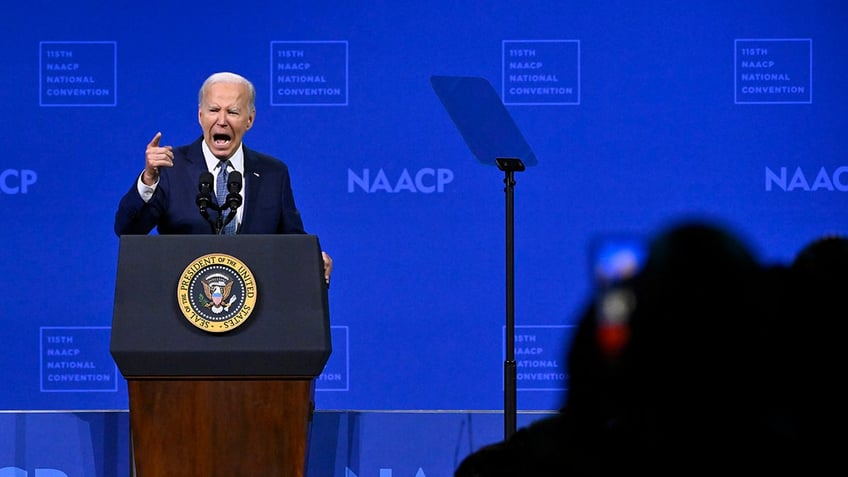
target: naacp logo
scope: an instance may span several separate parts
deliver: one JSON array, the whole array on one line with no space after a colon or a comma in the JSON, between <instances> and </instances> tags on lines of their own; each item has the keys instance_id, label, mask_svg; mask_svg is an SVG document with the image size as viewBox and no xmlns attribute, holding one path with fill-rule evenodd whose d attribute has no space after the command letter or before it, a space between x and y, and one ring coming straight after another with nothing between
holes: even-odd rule
<instances>
[{"instance_id":1,"label":"naacp logo","mask_svg":"<svg viewBox=\"0 0 848 477\"><path fill-rule=\"evenodd\" d=\"M184 317L193 325L205 331L216 333L230 331L245 323L254 309L257 296L256 284L252 273L246 265L236 258L225 254L209 254L196 259L186 267L179 280L177 294L178 303Z\"/></svg>"}]
</instances>

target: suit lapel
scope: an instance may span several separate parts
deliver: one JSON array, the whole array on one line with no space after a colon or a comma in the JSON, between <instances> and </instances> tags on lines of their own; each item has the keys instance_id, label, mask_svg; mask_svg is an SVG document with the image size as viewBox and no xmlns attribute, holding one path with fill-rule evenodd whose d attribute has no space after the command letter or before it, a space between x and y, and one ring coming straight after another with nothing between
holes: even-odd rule
<instances>
[{"instance_id":1,"label":"suit lapel","mask_svg":"<svg viewBox=\"0 0 848 477\"><path fill-rule=\"evenodd\" d=\"M244 171L243 178L245 186L243 219L241 229L241 233L248 232L255 210L255 204L258 204L258 199L261 186L262 172L257 154L242 144L244 156Z\"/></svg>"},{"instance_id":2,"label":"suit lapel","mask_svg":"<svg viewBox=\"0 0 848 477\"><path fill-rule=\"evenodd\" d=\"M199 139L190 145L186 153L186 157L191 177L199 178L202 173L208 171L205 159L203 155L202 146L203 137L201 136Z\"/></svg>"}]
</instances>

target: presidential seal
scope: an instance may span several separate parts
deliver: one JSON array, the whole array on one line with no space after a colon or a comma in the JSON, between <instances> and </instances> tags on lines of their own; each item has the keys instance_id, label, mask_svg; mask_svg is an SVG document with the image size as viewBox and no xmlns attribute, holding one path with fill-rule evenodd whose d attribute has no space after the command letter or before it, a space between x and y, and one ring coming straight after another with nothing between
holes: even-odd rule
<instances>
[{"instance_id":1,"label":"presidential seal","mask_svg":"<svg viewBox=\"0 0 848 477\"><path fill-rule=\"evenodd\" d=\"M257 289L253 274L247 266L235 257L229 255L213 253L197 258L186 267L179 280L177 291L178 304L183 315L191 324L207 332L217 333L230 331L245 323L254 309L257 297Z\"/></svg>"}]
</instances>

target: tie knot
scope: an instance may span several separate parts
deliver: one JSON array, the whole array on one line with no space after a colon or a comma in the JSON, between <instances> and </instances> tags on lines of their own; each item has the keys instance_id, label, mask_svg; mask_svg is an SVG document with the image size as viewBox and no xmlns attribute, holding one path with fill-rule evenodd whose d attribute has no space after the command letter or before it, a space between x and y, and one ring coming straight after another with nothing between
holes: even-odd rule
<instances>
[{"instance_id":1,"label":"tie knot","mask_svg":"<svg viewBox=\"0 0 848 477\"><path fill-rule=\"evenodd\" d=\"M218 167L217 180L217 191L219 195L223 192L227 190L227 184L229 173L228 168L230 165L230 161L220 161L216 167Z\"/></svg>"},{"instance_id":2,"label":"tie knot","mask_svg":"<svg viewBox=\"0 0 848 477\"><path fill-rule=\"evenodd\" d=\"M219 205L223 205L227 192L228 188L227 186L229 161L220 161L216 166L218 169L216 183L216 193Z\"/></svg>"}]
</instances>

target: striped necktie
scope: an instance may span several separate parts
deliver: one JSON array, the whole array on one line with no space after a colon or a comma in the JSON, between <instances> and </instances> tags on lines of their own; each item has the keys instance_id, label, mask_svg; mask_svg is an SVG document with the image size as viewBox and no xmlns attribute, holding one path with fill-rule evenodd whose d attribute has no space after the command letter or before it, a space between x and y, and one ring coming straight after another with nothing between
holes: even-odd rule
<instances>
[{"instance_id":1,"label":"striped necktie","mask_svg":"<svg viewBox=\"0 0 848 477\"><path fill-rule=\"evenodd\" d=\"M229 210L226 206L226 198L228 191L227 187L228 171L228 167L231 165L229 161L219 162L219 169L216 182L216 188L217 202L222 209L220 213L223 219L225 218ZM237 219L235 216L232 221L227 224L224 229L223 234L228 235L234 235L236 232Z\"/></svg>"}]
</instances>

